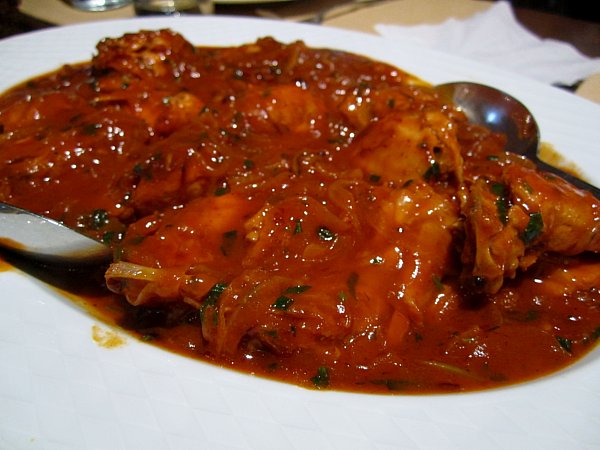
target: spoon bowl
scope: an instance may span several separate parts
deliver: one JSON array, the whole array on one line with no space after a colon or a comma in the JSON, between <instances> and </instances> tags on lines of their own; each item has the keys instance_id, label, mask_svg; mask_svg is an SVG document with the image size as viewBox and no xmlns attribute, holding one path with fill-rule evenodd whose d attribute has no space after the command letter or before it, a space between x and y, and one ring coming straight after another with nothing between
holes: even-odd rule
<instances>
[{"instance_id":1,"label":"spoon bowl","mask_svg":"<svg viewBox=\"0 0 600 450\"><path fill-rule=\"evenodd\" d=\"M571 174L549 164L539 158L540 134L538 125L532 113L519 101L510 95L496 88L472 82L453 82L435 86L435 90L442 99L453 102L466 116L473 123L487 127L493 131L505 134L507 138L506 150L521 155L535 162L538 167L543 171L555 174L569 182L577 188L588 191L597 198L600 198L600 189Z\"/></svg>"},{"instance_id":2,"label":"spoon bowl","mask_svg":"<svg viewBox=\"0 0 600 450\"><path fill-rule=\"evenodd\" d=\"M99 264L109 260L112 253L109 247L70 228L56 221L8 204L0 202L0 246L47 264L70 266L78 266L88 264Z\"/></svg>"}]
</instances>

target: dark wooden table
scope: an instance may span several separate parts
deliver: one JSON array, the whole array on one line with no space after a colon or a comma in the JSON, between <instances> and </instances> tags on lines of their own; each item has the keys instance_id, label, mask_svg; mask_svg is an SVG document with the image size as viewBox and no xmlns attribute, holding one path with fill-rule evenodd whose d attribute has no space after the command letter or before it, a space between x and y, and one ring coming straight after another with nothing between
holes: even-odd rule
<instances>
[{"instance_id":1,"label":"dark wooden table","mask_svg":"<svg viewBox=\"0 0 600 450\"><path fill-rule=\"evenodd\" d=\"M517 6L514 8L517 19L530 30L541 37L558 39L572 44L585 55L600 57L600 22L590 21L572 18L557 14ZM0 0L0 38L6 37L25 32L54 26L20 13L18 9L18 0ZM269 9L284 16L293 8L297 10L317 10L335 6L348 1L349 0L304 0L300 2L269 3ZM215 13L226 15L255 15L258 4L217 4ZM512 3L519 4L518 0Z\"/></svg>"}]
</instances>

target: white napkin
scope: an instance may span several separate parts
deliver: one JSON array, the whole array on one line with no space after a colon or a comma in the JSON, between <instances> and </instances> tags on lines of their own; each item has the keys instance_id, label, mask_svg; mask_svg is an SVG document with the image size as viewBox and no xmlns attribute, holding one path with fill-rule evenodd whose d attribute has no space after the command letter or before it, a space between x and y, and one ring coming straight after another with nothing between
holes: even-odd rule
<instances>
[{"instance_id":1,"label":"white napkin","mask_svg":"<svg viewBox=\"0 0 600 450\"><path fill-rule=\"evenodd\" d=\"M520 73L522 75L550 84L560 84L571 85L595 73L600 72L600 58L589 58L579 52L571 45L557 40L539 38L518 23L508 2L503 1L495 3L487 10L464 20L449 19L438 25L401 26L397 25L378 24L374 27L380 35L390 38L413 40L417 44L462 56L484 63Z\"/></svg>"}]
</instances>

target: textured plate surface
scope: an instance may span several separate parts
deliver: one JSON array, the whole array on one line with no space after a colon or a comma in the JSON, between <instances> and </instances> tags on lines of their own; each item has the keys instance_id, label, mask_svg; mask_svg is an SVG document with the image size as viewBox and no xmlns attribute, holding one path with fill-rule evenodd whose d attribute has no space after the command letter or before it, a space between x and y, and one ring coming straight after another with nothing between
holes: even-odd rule
<instances>
[{"instance_id":1,"label":"textured plate surface","mask_svg":"<svg viewBox=\"0 0 600 450\"><path fill-rule=\"evenodd\" d=\"M381 396L313 391L233 372L178 356L125 337L126 344L111 350L97 345L92 338L93 327L111 331L39 281L15 270L0 272L0 448L4 450L39 449L113 449L175 450L196 449L415 449L598 449L600 437L600 348L566 370L534 382L482 393L423 396ZM97 23L52 29L0 41L0 91L33 75L50 71L62 64L89 60L99 39L144 29L173 28L197 45L236 45L269 34L285 42L302 39L312 46L333 47L367 55L392 63L433 83L462 79L473 80L501 87L528 105L539 120L544 140L577 164L591 180L600 183L600 106L575 96L517 76L401 42L391 42L373 36L317 26L252 19L203 17L171 19L139 19Z\"/></svg>"}]
</instances>

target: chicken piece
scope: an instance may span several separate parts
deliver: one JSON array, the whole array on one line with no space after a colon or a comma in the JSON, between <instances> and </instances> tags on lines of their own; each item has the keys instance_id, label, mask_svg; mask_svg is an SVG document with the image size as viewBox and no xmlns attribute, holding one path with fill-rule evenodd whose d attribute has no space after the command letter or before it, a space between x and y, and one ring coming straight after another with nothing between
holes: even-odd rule
<instances>
[{"instance_id":1,"label":"chicken piece","mask_svg":"<svg viewBox=\"0 0 600 450\"><path fill-rule=\"evenodd\" d=\"M288 197L280 202L266 203L245 225L246 237L252 244L244 259L244 266L277 269L292 261L296 264L319 265L325 264L341 254L352 256L349 251L352 247L354 239L350 224L316 199L308 197Z\"/></svg>"},{"instance_id":2,"label":"chicken piece","mask_svg":"<svg viewBox=\"0 0 600 450\"><path fill-rule=\"evenodd\" d=\"M151 214L155 211L185 203L188 199L197 197L208 192L205 191L211 183L212 178L223 172L223 168L228 166L226 159L219 155L214 154L216 145L208 138L202 141L198 139L199 130L186 129L176 133L148 148L146 160L138 162L133 168L133 174L137 179L136 188L132 193L128 205L135 209L139 217ZM216 160L217 158L222 163L216 164L210 160Z\"/></svg>"},{"instance_id":3,"label":"chicken piece","mask_svg":"<svg viewBox=\"0 0 600 450\"><path fill-rule=\"evenodd\" d=\"M434 181L442 178L462 181L462 159L452 120L442 112L432 109L424 112L407 111L390 113L380 120L373 123L362 133L352 146L352 154L356 159L356 164L371 176L376 175L395 182L399 185L416 180Z\"/></svg>"},{"instance_id":4,"label":"chicken piece","mask_svg":"<svg viewBox=\"0 0 600 450\"><path fill-rule=\"evenodd\" d=\"M129 227L120 251L121 260L112 264L106 273L107 284L114 291L125 295L130 303L137 305L152 302L177 301L181 299L196 306L211 285L239 266L238 260L244 245L240 223L257 208L256 204L232 194L194 199L183 208L169 210L140 220ZM211 265L212 269L201 271L197 268Z\"/></svg>"},{"instance_id":5,"label":"chicken piece","mask_svg":"<svg viewBox=\"0 0 600 450\"><path fill-rule=\"evenodd\" d=\"M330 354L332 358L338 353L350 328L350 316L343 306L343 302L338 295L338 283L332 282L335 278L324 277L318 280L312 280L303 275L276 274L266 271L250 269L234 279L223 292L216 303L205 303L202 326L203 337L214 346L216 353L233 355L241 350L251 355L256 352L267 352L287 356L299 352L308 352L316 355Z\"/></svg>"},{"instance_id":6,"label":"chicken piece","mask_svg":"<svg viewBox=\"0 0 600 450\"><path fill-rule=\"evenodd\" d=\"M118 38L106 38L97 45L97 52L92 61L94 69L99 72L108 71L115 71L130 77L150 81L154 84L157 79L164 78L172 80L181 76L182 72L191 70L190 61L194 61L195 50L192 44L187 41L179 34L169 30L160 30L158 31L145 31L133 34L126 34Z\"/></svg>"},{"instance_id":7,"label":"chicken piece","mask_svg":"<svg viewBox=\"0 0 600 450\"><path fill-rule=\"evenodd\" d=\"M415 183L408 187L396 190L379 186L369 197L359 190L349 190L342 196L337 185L334 194L338 201L343 197L350 210L363 209L365 215L337 217L320 202L310 198L290 197L280 202L266 205L246 223L247 238L251 243L245 256L244 271L233 279L216 302L208 302L203 323L203 336L219 353L233 354L241 347L249 353L266 351L282 355L303 351L335 358L344 348L367 361L374 354L381 354L401 347L412 323L420 323L425 312L441 292L445 275L452 271L454 254L452 241L459 217L459 208L452 199L437 193L426 183Z\"/></svg>"},{"instance_id":8,"label":"chicken piece","mask_svg":"<svg viewBox=\"0 0 600 450\"><path fill-rule=\"evenodd\" d=\"M182 127L196 117L204 106L204 102L187 89L183 79L200 77L194 66L196 60L194 47L180 35L169 30L159 31L128 34L116 39L106 39L98 44L98 53L92 61L96 94L94 102L100 106L124 109L142 119L147 123L152 134L167 135Z\"/></svg>"},{"instance_id":9,"label":"chicken piece","mask_svg":"<svg viewBox=\"0 0 600 450\"><path fill-rule=\"evenodd\" d=\"M325 106L322 100L309 91L290 85L278 85L265 88L261 88L257 86L252 86L248 88L236 106L236 110L242 112L249 124L253 132L272 133L276 131L282 134L289 133L311 135L318 137L324 133L327 127Z\"/></svg>"},{"instance_id":10,"label":"chicken piece","mask_svg":"<svg viewBox=\"0 0 600 450\"><path fill-rule=\"evenodd\" d=\"M514 278L518 270L524 270L533 265L541 254L547 252L568 255L574 255L587 251L600 252L600 202L589 193L578 190L565 181L553 175L541 173L515 160L505 164L500 180L476 179L470 187L468 199L465 209L467 239L462 258L467 270L465 274L468 283L474 282L486 292L493 293L499 290L505 278Z\"/></svg>"},{"instance_id":11,"label":"chicken piece","mask_svg":"<svg viewBox=\"0 0 600 450\"><path fill-rule=\"evenodd\" d=\"M387 249L382 256L383 261L388 260L395 270L391 283L394 291L394 304L407 314L415 324L421 322L423 313L435 299L442 289L444 277L454 274L454 238L460 226L459 207L451 197L438 193L426 183L412 183L406 188L394 190L378 199L380 205L378 214L373 215L374 225L378 237L387 240Z\"/></svg>"}]
</instances>

